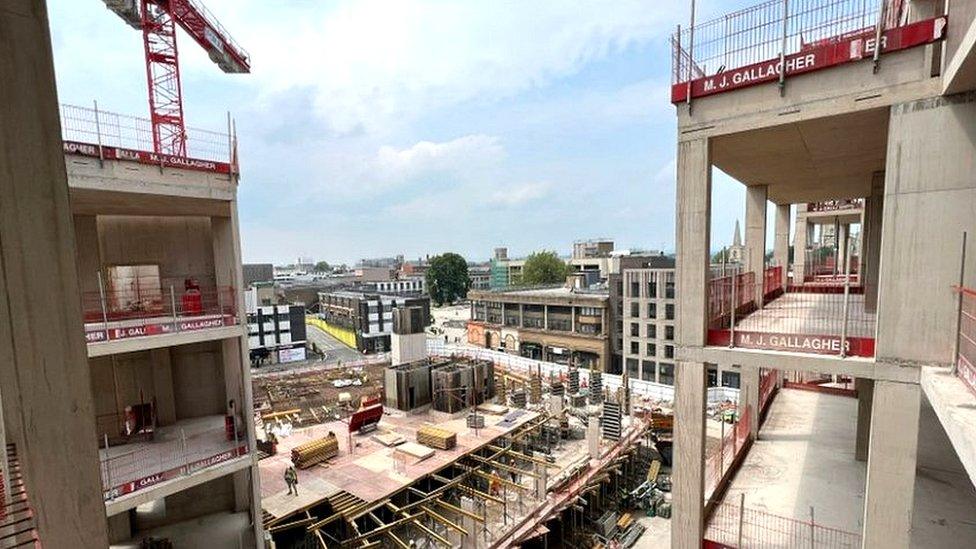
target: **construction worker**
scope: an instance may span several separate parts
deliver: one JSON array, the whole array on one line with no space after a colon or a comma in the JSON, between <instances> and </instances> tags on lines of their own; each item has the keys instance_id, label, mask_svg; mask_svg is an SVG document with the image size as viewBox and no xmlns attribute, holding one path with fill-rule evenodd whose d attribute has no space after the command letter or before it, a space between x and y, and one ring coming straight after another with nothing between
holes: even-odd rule
<instances>
[{"instance_id":1,"label":"construction worker","mask_svg":"<svg viewBox=\"0 0 976 549\"><path fill-rule=\"evenodd\" d=\"M518 473L513 470L513 471L510 472L512 482L514 483L518 483L519 481L519 477ZM516 466L515 458L510 458L510 462L509 463L511 468L515 470Z\"/></svg>"},{"instance_id":2,"label":"construction worker","mask_svg":"<svg viewBox=\"0 0 976 549\"><path fill-rule=\"evenodd\" d=\"M297 471L294 465L289 465L284 473L284 479L288 487L288 494L298 495L297 488L298 480Z\"/></svg>"}]
</instances>

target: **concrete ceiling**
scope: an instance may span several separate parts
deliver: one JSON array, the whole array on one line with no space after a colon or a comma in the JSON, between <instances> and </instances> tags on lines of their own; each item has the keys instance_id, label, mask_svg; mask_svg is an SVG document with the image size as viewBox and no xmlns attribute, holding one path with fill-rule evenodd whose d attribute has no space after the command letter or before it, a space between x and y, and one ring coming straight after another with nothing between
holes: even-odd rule
<instances>
[{"instance_id":1,"label":"concrete ceiling","mask_svg":"<svg viewBox=\"0 0 976 549\"><path fill-rule=\"evenodd\" d=\"M78 215L140 215L229 217L230 213L230 202L225 200L193 198L148 194L130 193L88 189L70 188L69 193L72 213Z\"/></svg>"},{"instance_id":2,"label":"concrete ceiling","mask_svg":"<svg viewBox=\"0 0 976 549\"><path fill-rule=\"evenodd\" d=\"M712 138L712 164L746 185L769 185L768 199L776 203L799 203L831 199L863 197L870 194L872 173L884 170L886 153L889 112L888 107L787 124Z\"/></svg>"}]
</instances>

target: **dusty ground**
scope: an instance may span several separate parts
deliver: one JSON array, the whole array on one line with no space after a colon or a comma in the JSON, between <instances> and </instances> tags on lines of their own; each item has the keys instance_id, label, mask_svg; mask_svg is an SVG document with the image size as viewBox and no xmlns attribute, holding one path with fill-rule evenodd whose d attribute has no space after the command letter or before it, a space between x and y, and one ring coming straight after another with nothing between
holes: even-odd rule
<instances>
[{"instance_id":1,"label":"dusty ground","mask_svg":"<svg viewBox=\"0 0 976 549\"><path fill-rule=\"evenodd\" d=\"M286 371L254 378L252 382L256 412L262 415L293 409L300 409L299 421L292 420L294 426L306 426L346 417L357 407L362 397L382 394L382 383L385 364L374 364L350 368L323 364L320 369L306 370L296 373ZM363 384L338 388L333 385L333 380L354 379L359 380ZM340 393L349 393L351 398L348 405L339 405L338 401Z\"/></svg>"}]
</instances>

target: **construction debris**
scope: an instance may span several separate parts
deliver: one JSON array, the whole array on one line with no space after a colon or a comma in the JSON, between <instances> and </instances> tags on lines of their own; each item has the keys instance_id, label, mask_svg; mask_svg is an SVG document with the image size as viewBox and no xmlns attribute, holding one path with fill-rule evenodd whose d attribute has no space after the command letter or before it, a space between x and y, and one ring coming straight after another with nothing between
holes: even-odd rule
<instances>
[{"instance_id":1,"label":"construction debris","mask_svg":"<svg viewBox=\"0 0 976 549\"><path fill-rule=\"evenodd\" d=\"M328 436L305 443L292 449L291 456L295 466L301 469L305 469L324 461L332 458L338 455L338 440L334 432L330 431Z\"/></svg>"},{"instance_id":2,"label":"construction debris","mask_svg":"<svg viewBox=\"0 0 976 549\"><path fill-rule=\"evenodd\" d=\"M417 432L417 442L426 446L445 450L453 449L456 445L456 433L447 429L430 425L426 425L419 428Z\"/></svg>"}]
</instances>

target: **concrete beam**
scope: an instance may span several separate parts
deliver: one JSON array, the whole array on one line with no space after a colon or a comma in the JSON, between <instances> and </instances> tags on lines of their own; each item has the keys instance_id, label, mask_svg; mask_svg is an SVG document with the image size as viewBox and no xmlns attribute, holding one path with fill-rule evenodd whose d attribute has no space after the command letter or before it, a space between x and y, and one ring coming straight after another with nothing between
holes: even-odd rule
<instances>
[{"instance_id":1,"label":"concrete beam","mask_svg":"<svg viewBox=\"0 0 976 549\"><path fill-rule=\"evenodd\" d=\"M6 440L17 444L20 467L36 518L39 536L46 547L108 547L107 524L102 498L90 374L85 349L72 217L70 210L46 3L32 0L6 0L0 10L0 86L0 206L0 380Z\"/></svg>"},{"instance_id":2,"label":"concrete beam","mask_svg":"<svg viewBox=\"0 0 976 549\"><path fill-rule=\"evenodd\" d=\"M921 392L919 385L886 381L876 381L874 389L865 498L864 520L862 548L887 547L909 547L911 540L911 527L914 504L914 491Z\"/></svg>"},{"instance_id":3,"label":"concrete beam","mask_svg":"<svg viewBox=\"0 0 976 549\"><path fill-rule=\"evenodd\" d=\"M206 329L116 340L100 343L95 343L87 345L87 355L91 358L147 350L179 346L208 341L217 341L229 338L241 338L245 333L246 325L237 325Z\"/></svg>"},{"instance_id":4,"label":"concrete beam","mask_svg":"<svg viewBox=\"0 0 976 549\"><path fill-rule=\"evenodd\" d=\"M914 383L918 383L920 370L917 364L888 362L868 358L856 357L841 358L834 355L823 355L767 350L719 347L715 346L701 347L680 347L676 348L676 358L680 361L698 361L716 364L734 364L745 366L768 367L773 363L781 370L811 372L829 374L842 374L846 376Z\"/></svg>"},{"instance_id":5,"label":"concrete beam","mask_svg":"<svg viewBox=\"0 0 976 549\"><path fill-rule=\"evenodd\" d=\"M976 486L976 398L958 377L954 376L948 368L926 366L922 368L921 379L921 387L938 418L959 459L967 473L973 485Z\"/></svg>"}]
</instances>

